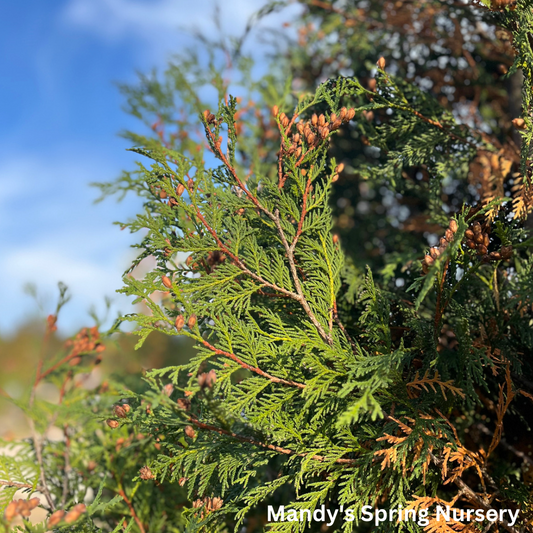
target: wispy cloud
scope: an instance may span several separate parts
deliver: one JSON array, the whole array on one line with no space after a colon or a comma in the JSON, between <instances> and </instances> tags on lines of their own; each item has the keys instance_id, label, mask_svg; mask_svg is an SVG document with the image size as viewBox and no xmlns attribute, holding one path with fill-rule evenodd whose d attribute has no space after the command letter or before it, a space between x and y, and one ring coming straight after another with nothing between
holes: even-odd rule
<instances>
[{"instance_id":1,"label":"wispy cloud","mask_svg":"<svg viewBox=\"0 0 533 533\"><path fill-rule=\"evenodd\" d=\"M64 156L49 154L40 158L21 156L3 162L0 166L0 233L2 237L0 248L0 293L2 301L9 307L9 313L0 313L0 331L6 332L36 313L35 303L24 294L24 285L33 283L41 295L45 296L51 307L57 292L57 284L60 280L69 286L73 298L62 320L62 326L67 330L86 324L88 319L87 311L93 306L103 312L105 297L111 297L124 312L131 310L127 299L119 297L115 292L121 285L121 276L135 253L127 247L134 239L128 234L119 231L112 221L126 218L137 209L129 202L123 205L112 204L93 206L92 199L97 195L86 185L95 175L90 174L96 163L79 158L66 160ZM100 159L98 163L100 175L111 180L117 171L112 163Z\"/></svg>"},{"instance_id":2,"label":"wispy cloud","mask_svg":"<svg viewBox=\"0 0 533 533\"><path fill-rule=\"evenodd\" d=\"M197 0L193 2L181 0L154 0L149 2L138 0L70 0L63 13L63 19L65 23L85 28L103 37L114 39L133 36L144 38L147 42L154 43L159 39L168 37L168 32L174 32L179 29L196 29L211 31L214 27L213 15L215 3L213 0ZM233 0L230 4L224 3L220 12L222 20L220 21L225 30L232 33L243 29L249 17L265 4L264 0Z\"/></svg>"}]
</instances>

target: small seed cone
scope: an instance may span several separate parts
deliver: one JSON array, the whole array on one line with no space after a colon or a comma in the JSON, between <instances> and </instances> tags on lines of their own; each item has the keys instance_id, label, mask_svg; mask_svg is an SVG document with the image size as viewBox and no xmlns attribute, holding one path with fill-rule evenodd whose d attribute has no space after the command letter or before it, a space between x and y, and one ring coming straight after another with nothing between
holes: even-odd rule
<instances>
[{"instance_id":1,"label":"small seed cone","mask_svg":"<svg viewBox=\"0 0 533 533\"><path fill-rule=\"evenodd\" d=\"M279 107L276 105L275 104L272 108L272 114L274 117L278 117L277 116L279 112Z\"/></svg>"},{"instance_id":2,"label":"small seed cone","mask_svg":"<svg viewBox=\"0 0 533 533\"><path fill-rule=\"evenodd\" d=\"M196 434L192 426L188 425L190 426L186 426L184 430L186 436L192 439L195 438Z\"/></svg>"},{"instance_id":3,"label":"small seed cone","mask_svg":"<svg viewBox=\"0 0 533 533\"><path fill-rule=\"evenodd\" d=\"M175 322L175 326L178 331L182 330L185 324L185 320L183 316L182 315L178 315L176 318Z\"/></svg>"},{"instance_id":4,"label":"small seed cone","mask_svg":"<svg viewBox=\"0 0 533 533\"><path fill-rule=\"evenodd\" d=\"M15 518L18 513L18 504L17 506L18 501L11 501L7 506L5 510L4 515L5 519L9 522Z\"/></svg>"},{"instance_id":5,"label":"small seed cone","mask_svg":"<svg viewBox=\"0 0 533 533\"><path fill-rule=\"evenodd\" d=\"M50 516L47 522L47 528L51 528L57 525L62 521L65 514L65 511L61 510L57 510Z\"/></svg>"},{"instance_id":6,"label":"small seed cone","mask_svg":"<svg viewBox=\"0 0 533 533\"><path fill-rule=\"evenodd\" d=\"M194 314L189 317L187 324L190 330L191 329L192 329L195 325L197 321L197 317Z\"/></svg>"},{"instance_id":7,"label":"small seed cone","mask_svg":"<svg viewBox=\"0 0 533 533\"><path fill-rule=\"evenodd\" d=\"M512 124L513 124L515 128L523 130L527 128L525 121L521 118L516 118L512 120Z\"/></svg>"},{"instance_id":8,"label":"small seed cone","mask_svg":"<svg viewBox=\"0 0 533 533\"><path fill-rule=\"evenodd\" d=\"M149 480L154 479L154 476L151 470L148 466L144 466L139 470L140 478L143 480Z\"/></svg>"},{"instance_id":9,"label":"small seed cone","mask_svg":"<svg viewBox=\"0 0 533 533\"><path fill-rule=\"evenodd\" d=\"M169 398L174 390L174 386L170 383L164 386L162 390L163 394L167 396Z\"/></svg>"},{"instance_id":10,"label":"small seed cone","mask_svg":"<svg viewBox=\"0 0 533 533\"><path fill-rule=\"evenodd\" d=\"M115 429L119 427L119 422L113 419L108 419L106 422L106 423L111 429Z\"/></svg>"},{"instance_id":11,"label":"small seed cone","mask_svg":"<svg viewBox=\"0 0 533 533\"><path fill-rule=\"evenodd\" d=\"M166 276L164 274L161 278L162 282L165 287L170 288L172 287L172 281Z\"/></svg>"},{"instance_id":12,"label":"small seed cone","mask_svg":"<svg viewBox=\"0 0 533 533\"><path fill-rule=\"evenodd\" d=\"M385 61L384 57L380 57L378 61L377 60L377 65L379 69L383 70L385 68L386 64L386 59Z\"/></svg>"},{"instance_id":13,"label":"small seed cone","mask_svg":"<svg viewBox=\"0 0 533 533\"><path fill-rule=\"evenodd\" d=\"M114 405L113 411L115 415L116 416L120 418L126 418L127 416L127 414L123 407L124 406L117 405L115 407Z\"/></svg>"}]
</instances>

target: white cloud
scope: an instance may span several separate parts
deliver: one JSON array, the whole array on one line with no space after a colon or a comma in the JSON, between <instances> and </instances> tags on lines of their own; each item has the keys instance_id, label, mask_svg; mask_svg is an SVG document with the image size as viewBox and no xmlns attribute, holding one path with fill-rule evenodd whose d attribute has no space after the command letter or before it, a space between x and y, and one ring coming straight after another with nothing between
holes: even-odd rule
<instances>
[{"instance_id":1,"label":"white cloud","mask_svg":"<svg viewBox=\"0 0 533 533\"><path fill-rule=\"evenodd\" d=\"M97 164L100 179L112 179L118 172L113 163L104 160L90 161L79 153L77 159L65 159L60 149L58 154L49 153L41 157L22 156L3 161L0 169L0 299L8 312L0 313L0 332L7 332L37 312L36 303L23 293L26 283L34 283L39 294L46 297L46 313L51 312L58 293L56 284L61 281L68 285L72 296L72 301L65 310L60 326L70 331L89 322L88 311L93 305L100 313L105 309L105 297L111 297L124 313L132 310L129 301L115 292L122 285L121 277L135 253L127 246L136 239L111 224L116 219L124 219L138 210L132 202L117 205L113 200L95 206L91 203L97 192L89 190L88 182L94 179Z\"/></svg>"},{"instance_id":2,"label":"white cloud","mask_svg":"<svg viewBox=\"0 0 533 533\"><path fill-rule=\"evenodd\" d=\"M86 28L106 38L116 39L133 35L142 37L150 41L155 41L163 36L165 32L174 32L180 28L210 30L214 29L213 14L215 4L213 0L197 0L193 2L181 0L153 0L149 2L137 0L71 0L63 12L63 20L66 24ZM249 17L265 4L264 0L233 0L230 4L224 3L220 11L222 25L228 32L242 31Z\"/></svg>"}]
</instances>

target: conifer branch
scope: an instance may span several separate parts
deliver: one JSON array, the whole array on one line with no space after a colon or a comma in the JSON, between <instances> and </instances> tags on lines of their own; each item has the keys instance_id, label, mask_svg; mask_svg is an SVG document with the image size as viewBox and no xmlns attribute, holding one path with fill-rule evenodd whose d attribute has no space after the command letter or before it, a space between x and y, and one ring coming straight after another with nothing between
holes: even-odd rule
<instances>
[{"instance_id":1,"label":"conifer branch","mask_svg":"<svg viewBox=\"0 0 533 533\"><path fill-rule=\"evenodd\" d=\"M131 500L127 497L125 492L121 485L119 485L118 490L118 494L122 497L129 509L132 516L140 529L141 533L146 533L144 526L137 514Z\"/></svg>"},{"instance_id":2,"label":"conifer branch","mask_svg":"<svg viewBox=\"0 0 533 533\"><path fill-rule=\"evenodd\" d=\"M237 183L240 189L245 193L248 198L256 207L262 211L273 220L273 216L259 201L246 187L245 185L239 177L236 170L230 163L226 156L220 148L220 143L216 140L214 135L212 131L206 125L206 131L214 146L216 151L216 155L218 155L230 173Z\"/></svg>"},{"instance_id":3,"label":"conifer branch","mask_svg":"<svg viewBox=\"0 0 533 533\"><path fill-rule=\"evenodd\" d=\"M254 367L244 362L234 354L215 347L208 342L204 339L202 339L202 343L208 348L218 355L223 355L229 358L240 365L243 368L258 374L268 379L272 382L304 389L306 385L290 380L286 380L271 375L257 367Z\"/></svg>"},{"instance_id":4,"label":"conifer branch","mask_svg":"<svg viewBox=\"0 0 533 533\"><path fill-rule=\"evenodd\" d=\"M44 493L43 487L39 485L34 486L34 485L26 483L17 482L11 481L0 480L0 486L11 487L22 489L30 489Z\"/></svg>"},{"instance_id":5,"label":"conifer branch","mask_svg":"<svg viewBox=\"0 0 533 533\"><path fill-rule=\"evenodd\" d=\"M245 437L219 427L204 423L193 417L191 417L187 420L199 428L229 436L241 442L249 443L259 447L275 451L285 455L293 455L301 457L308 457L308 454L304 453L297 453L290 449L266 443L247 437ZM334 463L348 465L356 465L357 459L337 458ZM319 455L314 455L310 458L317 461L323 462L328 460L327 456Z\"/></svg>"},{"instance_id":6,"label":"conifer branch","mask_svg":"<svg viewBox=\"0 0 533 533\"><path fill-rule=\"evenodd\" d=\"M294 251L288 243L279 218L279 212L276 208L274 215L274 220L280 237L286 252L294 285L298 295L297 299L324 341L330 345L334 344L331 336L327 334L311 309L306 299L301 286L296 267L294 257Z\"/></svg>"},{"instance_id":7,"label":"conifer branch","mask_svg":"<svg viewBox=\"0 0 533 533\"><path fill-rule=\"evenodd\" d=\"M295 300L300 301L299 295L291 291L285 289L269 282L257 274L252 271L234 254L229 249L221 240L215 231L211 227L196 205L196 212L197 216L202 222L206 228L213 237L222 251L231 258L235 265L239 267L243 272L257 281L262 285L270 288Z\"/></svg>"}]
</instances>

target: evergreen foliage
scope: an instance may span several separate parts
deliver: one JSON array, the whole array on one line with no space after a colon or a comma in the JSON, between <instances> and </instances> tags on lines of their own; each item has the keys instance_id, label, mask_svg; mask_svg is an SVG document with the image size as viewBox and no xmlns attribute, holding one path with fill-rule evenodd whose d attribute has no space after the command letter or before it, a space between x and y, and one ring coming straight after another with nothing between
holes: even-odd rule
<instances>
[{"instance_id":1,"label":"evergreen foliage","mask_svg":"<svg viewBox=\"0 0 533 533\"><path fill-rule=\"evenodd\" d=\"M247 60L238 57L240 77L231 92L213 57L208 71L201 70L197 57L171 65L163 80L146 76L137 87L123 87L131 111L153 130L150 136L127 133L143 161L113 184L102 185L103 193L135 193L145 198L144 212L121 226L142 234L136 266L146 257L155 258L155 267L141 280L127 273L122 291L146 306L150 312L123 317L138 324L139 346L154 330L194 340L197 351L188 363L148 371L145 390L124 392L129 410L116 409L108 421L107 444L80 441L79 449L105 451L119 431L129 443L116 456L125 466L107 466L107 472L125 472L118 480L101 474L107 490L123 496L123 501L107 500L131 517L131 531L238 532L363 531L533 531L532 439L533 365L533 269L531 225L531 71L533 59L530 43L533 1L471 5L428 1L415 8L409 2L331 3L308 1L299 48L286 59L297 81L309 86L297 93L277 71L254 83ZM507 76L523 70L522 116L496 116L510 101L491 84L493 70L515 50ZM449 505L452 509L514 510L517 522L499 514L495 522L437 521L436 505ZM429 512L428 523L386 521L374 526L359 519L365 505L387 510L401 508ZM25 462L7 458L4 474L35 488L39 474L27 461L37 449L29 446ZM348 521L341 511L330 525L291 518L310 515L324 504L329 509L353 509L356 520ZM401 29L430 26L429 44L410 54L417 36ZM218 107L207 111L199 96L211 82L218 95ZM268 521L267 506L284 506L286 521ZM357 210L339 214L339 200L358 197ZM51 501L80 501L72 482L72 495L51 494ZM476 56L476 47L489 43L495 59ZM140 433L159 446L136 444L130 436ZM465 48L453 48L448 40L451 27ZM103 529L120 528L106 510ZM461 91L478 100L468 113ZM191 127L193 113L200 115L201 130ZM367 60L383 48L376 68ZM480 91L467 89L466 79L475 80ZM315 34L307 18L321 21ZM88 517L80 528L97 524ZM122 478L131 485L121 494ZM94 477L82 486L98 486Z\"/></svg>"}]
</instances>

